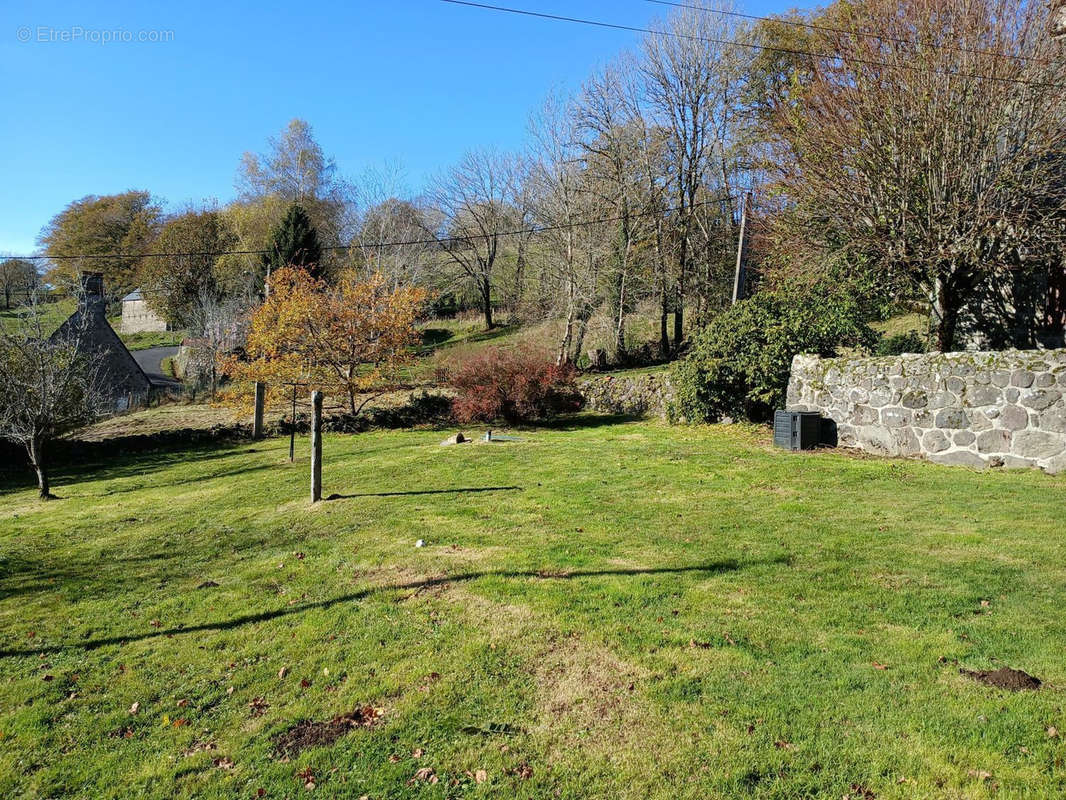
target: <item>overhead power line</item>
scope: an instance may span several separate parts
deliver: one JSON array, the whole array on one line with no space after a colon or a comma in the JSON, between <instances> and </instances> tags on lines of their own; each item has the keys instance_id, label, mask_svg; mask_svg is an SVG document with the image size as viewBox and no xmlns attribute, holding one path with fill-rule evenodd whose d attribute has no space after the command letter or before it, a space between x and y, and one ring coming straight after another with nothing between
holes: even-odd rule
<instances>
[{"instance_id":1,"label":"overhead power line","mask_svg":"<svg viewBox=\"0 0 1066 800\"><path fill-rule=\"evenodd\" d=\"M937 69L907 64L897 64L836 54L824 53L710 37L588 19L475 2L468 0L440 0L446 3L479 9L602 28L625 31L706 43L739 47L776 53L850 62L858 64L930 74L936 74L957 78L1024 85L1041 88L1050 88L1066 90L1066 85L1002 76Z\"/></svg>"},{"instance_id":2,"label":"overhead power line","mask_svg":"<svg viewBox=\"0 0 1066 800\"><path fill-rule=\"evenodd\" d=\"M463 241L469 242L496 237L523 235L534 235L549 232L621 221L627 219L669 214L685 210L677 206L665 208L554 225L532 226L514 230L476 234L429 238L417 240L392 241L322 246L323 251L347 251L359 247L370 249L390 247L426 245L445 245L450 242ZM44 260L97 260L189 257L206 257L226 255L265 255L273 252L270 248L258 249L172 252L56 254L12 255L1 257L7 259ZM736 195L728 192L688 205L688 210L735 199ZM736 188L748 190L749 187L739 186Z\"/></svg>"},{"instance_id":3,"label":"overhead power line","mask_svg":"<svg viewBox=\"0 0 1066 800\"><path fill-rule=\"evenodd\" d=\"M942 45L925 44L904 38L891 36L887 34L853 30L780 17L763 16L667 0L645 0L646 2L658 5L691 10L723 16L775 23L795 27L800 27L812 30L835 33L917 47L922 46L930 49L989 56L1043 64L1051 63L1048 59L1018 55L997 51L965 48Z\"/></svg>"}]
</instances>

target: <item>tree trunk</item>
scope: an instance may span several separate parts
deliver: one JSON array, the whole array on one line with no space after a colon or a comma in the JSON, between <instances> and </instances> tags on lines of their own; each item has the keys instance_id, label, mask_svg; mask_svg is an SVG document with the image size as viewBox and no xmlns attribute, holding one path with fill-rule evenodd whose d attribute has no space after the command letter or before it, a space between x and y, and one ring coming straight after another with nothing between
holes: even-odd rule
<instances>
[{"instance_id":1,"label":"tree trunk","mask_svg":"<svg viewBox=\"0 0 1066 800\"><path fill-rule=\"evenodd\" d=\"M665 275L664 274L660 289L660 298L661 302L660 315L660 354L663 359L669 358L670 352L670 342L668 328L669 298Z\"/></svg>"},{"instance_id":2,"label":"tree trunk","mask_svg":"<svg viewBox=\"0 0 1066 800\"><path fill-rule=\"evenodd\" d=\"M31 439L28 447L28 451L31 464L37 475L39 491L39 498L43 500L53 499L54 495L51 494L49 481L45 466L44 443L39 437L35 435Z\"/></svg>"},{"instance_id":3,"label":"tree trunk","mask_svg":"<svg viewBox=\"0 0 1066 800\"><path fill-rule=\"evenodd\" d=\"M677 281L676 285L675 312L673 326L674 349L680 347L683 337L683 327L685 291L688 251L687 230L681 236Z\"/></svg>"},{"instance_id":4,"label":"tree trunk","mask_svg":"<svg viewBox=\"0 0 1066 800\"><path fill-rule=\"evenodd\" d=\"M938 279L935 295L934 315L937 319L936 328L937 349L941 352L951 352L954 348L961 304L958 294L948 281Z\"/></svg>"},{"instance_id":5,"label":"tree trunk","mask_svg":"<svg viewBox=\"0 0 1066 800\"><path fill-rule=\"evenodd\" d=\"M483 278L480 283L480 289L486 330L491 330L494 326L492 314L491 297L491 284L487 278Z\"/></svg>"},{"instance_id":6,"label":"tree trunk","mask_svg":"<svg viewBox=\"0 0 1066 800\"><path fill-rule=\"evenodd\" d=\"M624 269L619 272L616 289L618 303L617 312L617 316L615 322L615 354L618 361L624 360L626 353L625 337L626 299L625 293L626 289L626 275Z\"/></svg>"}]
</instances>

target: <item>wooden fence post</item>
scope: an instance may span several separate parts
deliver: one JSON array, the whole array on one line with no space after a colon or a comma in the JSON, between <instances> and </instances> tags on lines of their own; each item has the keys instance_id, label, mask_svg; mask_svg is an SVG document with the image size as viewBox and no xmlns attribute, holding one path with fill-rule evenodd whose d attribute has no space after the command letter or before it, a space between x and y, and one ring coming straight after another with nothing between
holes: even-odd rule
<instances>
[{"instance_id":1,"label":"wooden fence post","mask_svg":"<svg viewBox=\"0 0 1066 800\"><path fill-rule=\"evenodd\" d=\"M322 391L314 390L312 394L312 411L311 444L312 451L311 462L311 499L312 503L320 501L322 496L322 418L323 396Z\"/></svg>"},{"instance_id":2,"label":"wooden fence post","mask_svg":"<svg viewBox=\"0 0 1066 800\"><path fill-rule=\"evenodd\" d=\"M256 440L261 439L263 435L263 423L265 399L265 384L261 382L255 382L254 412L252 434L252 438Z\"/></svg>"}]
</instances>

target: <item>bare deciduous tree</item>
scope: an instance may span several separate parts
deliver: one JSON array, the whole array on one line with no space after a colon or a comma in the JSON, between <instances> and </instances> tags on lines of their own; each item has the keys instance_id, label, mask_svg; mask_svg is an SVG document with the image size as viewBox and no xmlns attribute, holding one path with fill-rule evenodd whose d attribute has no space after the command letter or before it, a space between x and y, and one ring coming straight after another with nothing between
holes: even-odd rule
<instances>
[{"instance_id":1,"label":"bare deciduous tree","mask_svg":"<svg viewBox=\"0 0 1066 800\"><path fill-rule=\"evenodd\" d=\"M645 79L644 91L652 121L667 132L671 193L677 219L676 271L674 278L674 345L679 345L683 339L685 307L696 247L693 239L701 225L695 211L707 189L716 186L731 191L737 171L734 147L735 130L740 123L736 110L744 62L737 47L728 43L743 36L735 17L710 13L697 6L686 6L669 17L663 29L670 35L649 35L645 41L641 70Z\"/></svg>"},{"instance_id":2,"label":"bare deciduous tree","mask_svg":"<svg viewBox=\"0 0 1066 800\"><path fill-rule=\"evenodd\" d=\"M493 292L497 260L505 243L504 233L515 229L518 222L513 201L515 194L515 158L490 151L472 151L450 170L435 180L429 191L429 198L441 215L440 228L431 232L439 238L441 246L449 259L474 285L479 297L486 328L493 328Z\"/></svg>"},{"instance_id":3,"label":"bare deciduous tree","mask_svg":"<svg viewBox=\"0 0 1066 800\"><path fill-rule=\"evenodd\" d=\"M13 322L0 323L0 437L23 447L36 474L40 499L53 499L47 467L49 444L57 438L94 420L102 410L104 374L102 355L87 345L91 323L90 314L75 315L75 323L66 325L60 333L52 334L47 327L47 315L36 290L31 292L28 301Z\"/></svg>"},{"instance_id":4,"label":"bare deciduous tree","mask_svg":"<svg viewBox=\"0 0 1066 800\"><path fill-rule=\"evenodd\" d=\"M1061 46L1046 36L1046 6L1033 0L870 0L858 25L883 33L887 40L836 34L834 47L840 58L822 62L806 90L777 109L776 120L783 147L781 185L795 204L778 225L781 250L807 255L814 265L845 259L868 264L907 283L931 301L939 350L954 349L961 313L986 284L1007 292L1013 279L1036 266L1061 261L1066 210L1066 127L1062 101L1066 72Z\"/></svg>"}]
</instances>

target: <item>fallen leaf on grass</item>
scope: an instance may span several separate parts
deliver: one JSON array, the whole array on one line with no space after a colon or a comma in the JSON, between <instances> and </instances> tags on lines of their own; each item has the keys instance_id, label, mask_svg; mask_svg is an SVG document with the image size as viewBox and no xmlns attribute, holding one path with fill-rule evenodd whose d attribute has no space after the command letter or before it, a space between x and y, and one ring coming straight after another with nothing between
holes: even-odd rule
<instances>
[{"instance_id":1,"label":"fallen leaf on grass","mask_svg":"<svg viewBox=\"0 0 1066 800\"><path fill-rule=\"evenodd\" d=\"M474 778L475 782L479 784L485 782L488 778L487 771L483 769L477 769L474 774Z\"/></svg>"},{"instance_id":2,"label":"fallen leaf on grass","mask_svg":"<svg viewBox=\"0 0 1066 800\"><path fill-rule=\"evenodd\" d=\"M424 750L421 748L415 748L412 752L412 758L416 759L421 758L424 754Z\"/></svg>"},{"instance_id":3,"label":"fallen leaf on grass","mask_svg":"<svg viewBox=\"0 0 1066 800\"><path fill-rule=\"evenodd\" d=\"M197 753L217 750L217 743L210 741L205 742L197 742L193 744L193 746L184 752L184 757L189 757Z\"/></svg>"},{"instance_id":4,"label":"fallen leaf on grass","mask_svg":"<svg viewBox=\"0 0 1066 800\"><path fill-rule=\"evenodd\" d=\"M187 699L179 699L176 704L179 707L186 707L188 702Z\"/></svg>"},{"instance_id":5,"label":"fallen leaf on grass","mask_svg":"<svg viewBox=\"0 0 1066 800\"><path fill-rule=\"evenodd\" d=\"M843 800L875 800L876 794L866 787L860 784L852 784L849 793L843 795Z\"/></svg>"},{"instance_id":6,"label":"fallen leaf on grass","mask_svg":"<svg viewBox=\"0 0 1066 800\"><path fill-rule=\"evenodd\" d=\"M133 715L137 714L140 708L139 702L134 702L129 709L129 714Z\"/></svg>"},{"instance_id":7,"label":"fallen leaf on grass","mask_svg":"<svg viewBox=\"0 0 1066 800\"><path fill-rule=\"evenodd\" d=\"M967 776L975 778L981 781L985 781L990 779L993 775L991 773L984 770L970 770L967 772Z\"/></svg>"},{"instance_id":8,"label":"fallen leaf on grass","mask_svg":"<svg viewBox=\"0 0 1066 800\"><path fill-rule=\"evenodd\" d=\"M297 777L304 782L305 788L308 790L313 790L316 786L315 777L313 773L312 768L309 766L297 773Z\"/></svg>"},{"instance_id":9,"label":"fallen leaf on grass","mask_svg":"<svg viewBox=\"0 0 1066 800\"><path fill-rule=\"evenodd\" d=\"M406 783L409 785L413 785L420 781L432 784L437 784L440 780L433 769L429 767L423 767L416 771L415 775Z\"/></svg>"},{"instance_id":10,"label":"fallen leaf on grass","mask_svg":"<svg viewBox=\"0 0 1066 800\"><path fill-rule=\"evenodd\" d=\"M889 668L888 665L883 664L876 661L875 660L872 664L876 669L881 670L886 670Z\"/></svg>"},{"instance_id":11,"label":"fallen leaf on grass","mask_svg":"<svg viewBox=\"0 0 1066 800\"><path fill-rule=\"evenodd\" d=\"M288 672L288 666L284 666L279 670L278 675L278 679L284 679Z\"/></svg>"},{"instance_id":12,"label":"fallen leaf on grass","mask_svg":"<svg viewBox=\"0 0 1066 800\"><path fill-rule=\"evenodd\" d=\"M248 704L248 706L251 710L253 717L261 716L269 706L263 697L254 697Z\"/></svg>"},{"instance_id":13,"label":"fallen leaf on grass","mask_svg":"<svg viewBox=\"0 0 1066 800\"><path fill-rule=\"evenodd\" d=\"M1054 738L1058 736L1057 728L1053 726L1049 726L1046 730L1047 736L1050 738Z\"/></svg>"},{"instance_id":14,"label":"fallen leaf on grass","mask_svg":"<svg viewBox=\"0 0 1066 800\"><path fill-rule=\"evenodd\" d=\"M217 768L227 770L232 769L234 765L233 761L227 757L221 757L213 760L213 765Z\"/></svg>"},{"instance_id":15,"label":"fallen leaf on grass","mask_svg":"<svg viewBox=\"0 0 1066 800\"><path fill-rule=\"evenodd\" d=\"M523 780L527 780L531 778L533 774L533 769L528 763L523 762L516 767L507 770L508 773L516 776Z\"/></svg>"},{"instance_id":16,"label":"fallen leaf on grass","mask_svg":"<svg viewBox=\"0 0 1066 800\"><path fill-rule=\"evenodd\" d=\"M783 740L779 740L774 743L775 747L779 749L790 750L794 749L795 746L791 743Z\"/></svg>"}]
</instances>

